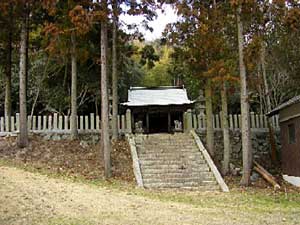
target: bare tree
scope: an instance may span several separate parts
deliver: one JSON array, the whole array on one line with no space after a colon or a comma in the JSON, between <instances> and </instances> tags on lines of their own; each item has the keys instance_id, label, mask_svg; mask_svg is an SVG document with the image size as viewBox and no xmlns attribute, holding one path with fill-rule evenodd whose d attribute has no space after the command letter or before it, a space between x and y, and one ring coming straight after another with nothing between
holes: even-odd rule
<instances>
[{"instance_id":1,"label":"bare tree","mask_svg":"<svg viewBox=\"0 0 300 225\"><path fill-rule=\"evenodd\" d=\"M28 144L28 137L27 116L27 106L26 91L27 87L26 83L27 79L27 63L28 57L27 59L28 43L27 41L28 37L28 21L27 6L27 2L25 2L24 5L23 13L23 17L21 23L20 47L20 64L19 77L20 81L19 86L19 95L20 117L20 122L19 120L20 128L18 140L18 146L22 148L26 147Z\"/></svg>"},{"instance_id":2,"label":"bare tree","mask_svg":"<svg viewBox=\"0 0 300 225\"><path fill-rule=\"evenodd\" d=\"M237 16L238 39L239 63L240 74L241 96L241 121L242 141L243 163L243 175L241 180L241 184L245 186L249 185L250 181L252 162L252 157L251 134L250 126L249 107L249 99L247 87L246 69L244 59L244 43L243 28L243 24L241 18L241 5L239 4L237 11L236 18Z\"/></svg>"},{"instance_id":3,"label":"bare tree","mask_svg":"<svg viewBox=\"0 0 300 225\"><path fill-rule=\"evenodd\" d=\"M230 139L229 132L228 115L228 111L227 94L227 90L226 81L223 81L221 91L222 112L222 121L223 135L224 145L223 164L223 174L227 174L229 170L230 154Z\"/></svg>"},{"instance_id":4,"label":"bare tree","mask_svg":"<svg viewBox=\"0 0 300 225\"><path fill-rule=\"evenodd\" d=\"M10 2L9 8L7 32L7 59L5 69L5 111L5 117L9 119L5 121L8 122L9 130L11 126L10 122L11 112L12 103L11 96L11 86L12 66L12 53L13 47L12 49L13 35L12 31L13 29L13 18L12 5Z\"/></svg>"},{"instance_id":5,"label":"bare tree","mask_svg":"<svg viewBox=\"0 0 300 225\"><path fill-rule=\"evenodd\" d=\"M213 118L212 97L212 92L211 81L212 80L208 79L205 88L205 95L206 113L206 129L207 127L206 137L207 147L210 154L213 158L215 152L214 147L214 137Z\"/></svg>"},{"instance_id":6,"label":"bare tree","mask_svg":"<svg viewBox=\"0 0 300 225\"><path fill-rule=\"evenodd\" d=\"M107 37L107 22L104 18L101 22L101 46L100 44L101 52L101 126L101 144L103 151L104 157L104 161L105 177L107 178L111 177L111 156L110 158L111 150L109 134L109 121L108 114L109 116L108 105L108 100L107 77L107 48L108 44ZM107 1L102 1L103 9L106 13L107 9Z\"/></svg>"},{"instance_id":7,"label":"bare tree","mask_svg":"<svg viewBox=\"0 0 300 225\"><path fill-rule=\"evenodd\" d=\"M71 45L72 43L71 50L71 96L71 116L70 120L71 138L73 140L78 138L77 119L77 66L76 47L76 39L74 31L71 35Z\"/></svg>"},{"instance_id":8,"label":"bare tree","mask_svg":"<svg viewBox=\"0 0 300 225\"><path fill-rule=\"evenodd\" d=\"M113 8L113 21L112 42L112 138L117 140L118 136L118 84L117 63L117 20L118 22L117 13L117 1L115 0L113 2L112 0Z\"/></svg>"}]
</instances>

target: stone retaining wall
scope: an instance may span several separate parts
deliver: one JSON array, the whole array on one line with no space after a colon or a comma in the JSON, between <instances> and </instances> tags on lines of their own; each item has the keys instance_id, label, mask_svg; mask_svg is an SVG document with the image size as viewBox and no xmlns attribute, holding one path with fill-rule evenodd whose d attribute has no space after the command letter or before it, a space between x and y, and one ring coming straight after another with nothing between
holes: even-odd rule
<instances>
[{"instance_id":1,"label":"stone retaining wall","mask_svg":"<svg viewBox=\"0 0 300 225\"><path fill-rule=\"evenodd\" d=\"M268 132L262 131L256 131L252 133L252 142L254 157L254 159L264 162L264 166L268 167L270 162L270 149L269 136ZM234 131L230 131L231 151L231 157L230 162L237 167L241 167L242 163L242 153L241 132L238 130ZM215 155L214 160L218 167L220 168L223 157L223 135L222 131L215 131ZM97 144L100 140L100 133L90 133L88 134L79 134L79 138L83 143L92 144ZM62 133L41 133L40 136L47 140L57 140L70 139L70 134ZM206 144L206 136L205 131L198 131L197 133L200 137L203 143ZM278 130L276 133L277 150L279 151L280 147L280 134Z\"/></svg>"},{"instance_id":2,"label":"stone retaining wall","mask_svg":"<svg viewBox=\"0 0 300 225\"><path fill-rule=\"evenodd\" d=\"M263 162L266 167L270 166L271 161L270 156L270 151L269 132L262 132L256 131L258 132L252 132L252 143L254 158L255 159ZM241 131L230 131L231 153L231 157L230 162L236 166L241 168L242 162L242 150ZM223 159L223 135L222 131L215 131L215 153L214 161L220 166ZM277 152L279 152L281 146L280 141L280 133L278 130L276 133ZM206 143L206 136L205 132L197 132L203 142Z\"/></svg>"},{"instance_id":3,"label":"stone retaining wall","mask_svg":"<svg viewBox=\"0 0 300 225\"><path fill-rule=\"evenodd\" d=\"M96 145L100 140L100 134L98 133L80 134L79 132L78 137L78 139L83 143L85 143L91 145ZM70 140L71 136L70 134L64 133L42 133L38 134L35 134L41 136L43 139L48 140L52 140L56 141L63 140Z\"/></svg>"}]
</instances>

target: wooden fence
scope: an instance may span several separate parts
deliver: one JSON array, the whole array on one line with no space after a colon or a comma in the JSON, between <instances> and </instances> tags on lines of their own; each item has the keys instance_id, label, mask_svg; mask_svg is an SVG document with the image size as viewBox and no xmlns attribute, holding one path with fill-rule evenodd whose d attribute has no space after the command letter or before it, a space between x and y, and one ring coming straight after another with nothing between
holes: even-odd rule
<instances>
[{"instance_id":1,"label":"wooden fence","mask_svg":"<svg viewBox=\"0 0 300 225\"><path fill-rule=\"evenodd\" d=\"M35 116L28 116L28 128L30 132L39 133L45 133L49 132L60 133L70 133L70 117L57 114L51 114L53 115ZM100 132L101 128L100 117L92 113L89 115L78 115L78 129L79 133L95 133ZM190 112L185 113L185 118L190 117L189 120L184 119L184 123L184 127L188 126L193 129L202 131L206 131L206 123L204 114L195 114L190 111ZM17 114L9 118L0 117L0 134L17 133L19 129L19 115ZM131 113L128 109L126 113L127 114L118 116L118 127L120 133L132 133ZM268 128L267 119L266 115L262 115L251 113L250 117L251 129L264 130ZM228 121L230 129L237 130L241 128L241 119L240 115L229 115ZM218 130L222 129L221 117L219 113L214 116L214 129ZM276 129L279 128L279 124L278 115L272 117L273 125L274 123ZM185 124L186 123L190 125Z\"/></svg>"},{"instance_id":2,"label":"wooden fence","mask_svg":"<svg viewBox=\"0 0 300 225\"><path fill-rule=\"evenodd\" d=\"M250 113L250 124L252 129L254 129L263 130L268 129L268 121L267 123L268 118L265 115L261 114ZM206 130L206 119L204 114L198 114L190 113L190 116L188 111L185 116L189 116L191 117L192 123L192 128L196 130ZM241 115L239 114L230 114L228 117L229 128L233 130L239 130L241 127ZM215 130L221 130L222 128L221 114L215 114L213 118L213 126ZM272 119L272 123L275 129L279 129L279 119L278 115L276 115L271 118Z\"/></svg>"},{"instance_id":3,"label":"wooden fence","mask_svg":"<svg viewBox=\"0 0 300 225\"><path fill-rule=\"evenodd\" d=\"M45 133L49 132L58 133L70 133L70 116L65 116L57 114L51 114L53 115L35 116L28 116L27 122L29 131L35 133ZM101 129L100 116L93 113L89 115L79 115L77 118L78 133L95 133L100 132ZM17 113L16 116L12 116L11 118L5 117L0 117L0 134L7 133L17 133L19 130L19 116ZM131 116L130 111L123 115L118 115L118 127L120 133L124 133L131 132ZM110 121L110 127L111 125L111 119Z\"/></svg>"}]
</instances>

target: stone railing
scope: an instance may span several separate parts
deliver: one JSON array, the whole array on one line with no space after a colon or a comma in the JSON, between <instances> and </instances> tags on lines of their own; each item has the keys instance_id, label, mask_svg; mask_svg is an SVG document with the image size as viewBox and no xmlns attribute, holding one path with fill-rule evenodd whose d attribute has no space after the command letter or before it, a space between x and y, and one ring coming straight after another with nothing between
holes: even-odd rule
<instances>
[{"instance_id":1,"label":"stone railing","mask_svg":"<svg viewBox=\"0 0 300 225\"><path fill-rule=\"evenodd\" d=\"M55 114L46 115L28 116L27 122L29 131L35 133L70 133L70 116L65 116L54 113ZM98 133L101 129L101 125L100 116L93 113L89 115L79 115L77 124L79 133ZM184 113L183 124L185 131L189 131L193 129L199 131L206 131L206 118L205 114L196 114L189 110ZM19 129L19 113L10 118L6 117L0 117L0 134L5 135L11 133L18 133ZM128 109L124 115L118 115L118 129L120 134L132 133L131 111ZM250 118L251 128L260 131L264 131L268 129L267 116L251 113ZM229 126L230 130L240 130L241 124L241 116L238 114L230 114L228 118ZM220 114L214 114L213 125L215 130L222 130L222 125ZM279 120L277 115L272 117L272 119L275 129L279 129Z\"/></svg>"},{"instance_id":2,"label":"stone railing","mask_svg":"<svg viewBox=\"0 0 300 225\"><path fill-rule=\"evenodd\" d=\"M27 123L29 131L33 133L70 133L70 116L65 116L54 113L49 115L28 116ZM99 133L101 129L101 125L100 116L93 113L89 115L79 115L77 121L78 133ZM6 117L0 117L0 135L6 135L12 133L19 133L19 113L10 118ZM132 133L131 122L131 114L130 110L127 110L125 115L118 115L118 129L120 134L128 133ZM110 126L112 124L110 119Z\"/></svg>"},{"instance_id":3,"label":"stone railing","mask_svg":"<svg viewBox=\"0 0 300 225\"><path fill-rule=\"evenodd\" d=\"M204 114L197 114L193 113L190 109L188 111L184 113L184 124L185 130L189 130L193 129L201 131L205 131L206 129L206 115ZM266 115L260 114L256 114L252 112L251 114L250 112L250 121L251 129L255 129L259 131L263 131L268 129L268 123ZM241 126L241 115L239 114L229 114L228 116L228 120L229 128L232 130L240 130ZM221 130L222 128L222 120L221 113L213 115L213 126L215 130ZM275 129L279 129L279 119L278 115L276 115L271 118L272 122L273 125Z\"/></svg>"}]
</instances>

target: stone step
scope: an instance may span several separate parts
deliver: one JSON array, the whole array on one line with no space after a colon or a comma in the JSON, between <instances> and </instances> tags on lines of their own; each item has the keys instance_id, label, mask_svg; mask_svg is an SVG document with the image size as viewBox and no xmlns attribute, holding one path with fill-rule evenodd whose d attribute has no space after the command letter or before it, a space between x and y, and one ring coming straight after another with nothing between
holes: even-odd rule
<instances>
[{"instance_id":1,"label":"stone step","mask_svg":"<svg viewBox=\"0 0 300 225\"><path fill-rule=\"evenodd\" d=\"M149 152L145 151L146 152L138 151L138 155L141 157L153 156L158 157L173 157L190 158L201 158L203 157L202 153L198 152L186 151L179 152L163 151L159 151L154 152L154 151Z\"/></svg>"},{"instance_id":2,"label":"stone step","mask_svg":"<svg viewBox=\"0 0 300 225\"><path fill-rule=\"evenodd\" d=\"M148 184L144 183L144 186L147 188L176 188L191 187L208 186L210 188L212 188L217 185L216 182L206 182L202 181L204 182L188 182L176 183L170 182L154 183L150 183Z\"/></svg>"},{"instance_id":3,"label":"stone step","mask_svg":"<svg viewBox=\"0 0 300 225\"><path fill-rule=\"evenodd\" d=\"M183 143L188 143L195 144L195 141L189 137L190 138L185 138L169 139L148 139L138 140L138 142L142 142L146 144L157 143L180 143L178 144Z\"/></svg>"},{"instance_id":4,"label":"stone step","mask_svg":"<svg viewBox=\"0 0 300 225\"><path fill-rule=\"evenodd\" d=\"M183 191L189 191L206 192L215 192L220 191L220 187L217 185L210 186L204 185L206 186L189 187L181 187L176 189L176 190ZM164 190L168 189L168 188L155 188L158 189L164 189ZM171 191L172 189L173 188L169 188ZM149 189L151 189L150 187Z\"/></svg>"},{"instance_id":5,"label":"stone step","mask_svg":"<svg viewBox=\"0 0 300 225\"><path fill-rule=\"evenodd\" d=\"M175 168L162 168L164 169L156 168L150 168L152 167L147 168L143 167L141 168L142 174L159 174L176 173L180 173L184 171L192 173L195 172L201 173L202 172L208 172L210 171L208 167L206 166L200 167L199 165L199 167L183 169Z\"/></svg>"},{"instance_id":6,"label":"stone step","mask_svg":"<svg viewBox=\"0 0 300 225\"><path fill-rule=\"evenodd\" d=\"M141 157L151 158L152 157L172 157L177 158L196 158L198 157L203 158L202 153L198 152L158 152L152 153L142 152L138 152L138 156Z\"/></svg>"},{"instance_id":7,"label":"stone step","mask_svg":"<svg viewBox=\"0 0 300 225\"><path fill-rule=\"evenodd\" d=\"M168 187L162 187L164 188L156 187L146 187L144 188L151 189L165 190L169 190L171 191L175 189L177 190L175 191L183 191L183 192L187 191L204 192L219 192L220 190L219 186L199 186L189 187L185 186L185 187L174 188Z\"/></svg>"},{"instance_id":8,"label":"stone step","mask_svg":"<svg viewBox=\"0 0 300 225\"><path fill-rule=\"evenodd\" d=\"M167 170L172 169L188 170L195 169L205 169L209 167L206 164L202 163L190 162L192 163L187 163L169 164L161 164L149 165L141 164L141 168L144 170L145 169L153 169L151 168Z\"/></svg>"},{"instance_id":9,"label":"stone step","mask_svg":"<svg viewBox=\"0 0 300 225\"><path fill-rule=\"evenodd\" d=\"M149 146L137 147L138 151L148 151L146 152L152 151L154 152L159 151L164 151L177 152L188 151L195 152L199 151L197 147L195 146L180 146L182 147L174 146L165 146L158 145L154 146Z\"/></svg>"},{"instance_id":10,"label":"stone step","mask_svg":"<svg viewBox=\"0 0 300 225\"><path fill-rule=\"evenodd\" d=\"M171 156L178 157L186 157L184 158L192 157L196 158L198 157L202 157L202 154L199 152L193 152L189 151L177 152L166 151L156 152L148 152L144 151L146 152L138 152L138 155L143 157L144 156L148 156L165 157L163 156L169 157L173 157Z\"/></svg>"},{"instance_id":11,"label":"stone step","mask_svg":"<svg viewBox=\"0 0 300 225\"><path fill-rule=\"evenodd\" d=\"M135 145L139 148L142 147L155 148L159 147L164 148L173 148L177 149L184 148L197 148L196 144L194 143L191 144L187 143L177 144L179 143L153 143L149 144L145 143L143 143L139 145Z\"/></svg>"},{"instance_id":12,"label":"stone step","mask_svg":"<svg viewBox=\"0 0 300 225\"><path fill-rule=\"evenodd\" d=\"M146 156L148 155L142 155L144 156L139 155L139 159L142 161L154 161L158 160L163 161L176 161L181 162L198 161L204 161L204 159L203 157L187 156L158 156L152 155Z\"/></svg>"},{"instance_id":13,"label":"stone step","mask_svg":"<svg viewBox=\"0 0 300 225\"><path fill-rule=\"evenodd\" d=\"M180 146L185 145L190 146L195 145L197 144L193 141L142 141L141 144L152 145L157 145L155 144L164 145L171 145L173 146L178 145Z\"/></svg>"},{"instance_id":14,"label":"stone step","mask_svg":"<svg viewBox=\"0 0 300 225\"><path fill-rule=\"evenodd\" d=\"M150 139L158 140L165 139L175 139L173 138L180 139L184 139L188 138L188 140L191 136L189 134L185 134L181 133L182 134L159 134L143 135L139 135L136 137L141 138L145 140Z\"/></svg>"},{"instance_id":15,"label":"stone step","mask_svg":"<svg viewBox=\"0 0 300 225\"><path fill-rule=\"evenodd\" d=\"M193 177L197 178L199 176L208 178L212 178L215 179L214 175L210 172L206 171L207 172L200 172L202 173L196 172L186 172L188 173L180 172L175 173L161 174L143 174L143 178L147 179L150 178L161 178L161 179L166 177L167 176L169 178L186 177Z\"/></svg>"},{"instance_id":16,"label":"stone step","mask_svg":"<svg viewBox=\"0 0 300 225\"><path fill-rule=\"evenodd\" d=\"M188 160L180 160L182 161L175 160L171 160L157 159L155 160L140 160L140 165L143 166L148 166L165 165L178 165L179 163L182 164L187 164L198 165L205 164L207 163L203 160L192 160L194 161Z\"/></svg>"},{"instance_id":17,"label":"stone step","mask_svg":"<svg viewBox=\"0 0 300 225\"><path fill-rule=\"evenodd\" d=\"M150 166L155 167L160 165L164 165L166 167L170 165L170 166L175 165L179 165L180 167L185 166L183 167L188 167L188 165L190 165L194 167L197 166L207 165L205 161L203 160L177 160L177 162L175 161L164 160L160 160L156 161L156 159L154 160L146 160L140 161L140 165L141 167L146 166Z\"/></svg>"},{"instance_id":18,"label":"stone step","mask_svg":"<svg viewBox=\"0 0 300 225\"><path fill-rule=\"evenodd\" d=\"M202 155L199 151L193 150L189 150L185 149L178 151L164 149L150 150L152 149L147 150L149 149L145 150L138 150L138 154L143 154L147 155L152 154L164 154L181 155L185 156L188 155L197 155L202 156Z\"/></svg>"},{"instance_id":19,"label":"stone step","mask_svg":"<svg viewBox=\"0 0 300 225\"><path fill-rule=\"evenodd\" d=\"M214 178L198 177L199 178L187 177L168 177L164 178L143 178L143 180L145 184L156 183L182 183L195 182L201 184L208 183L217 184Z\"/></svg>"},{"instance_id":20,"label":"stone step","mask_svg":"<svg viewBox=\"0 0 300 225\"><path fill-rule=\"evenodd\" d=\"M161 151L178 152L201 152L195 147L176 147L164 146L160 146L158 145L154 147L144 146L146 147L138 147L137 150L140 151L145 151L149 152L154 151L152 152Z\"/></svg>"},{"instance_id":21,"label":"stone step","mask_svg":"<svg viewBox=\"0 0 300 225\"><path fill-rule=\"evenodd\" d=\"M143 142L139 144L136 145L139 146L149 146L153 147L154 145L154 147L161 146L167 146L178 147L176 146L181 147L196 147L196 143L192 142L149 142L151 143L147 142Z\"/></svg>"}]
</instances>

